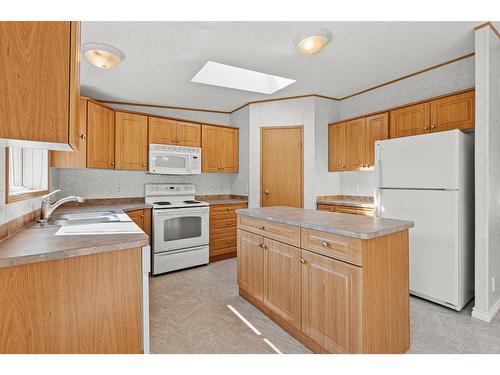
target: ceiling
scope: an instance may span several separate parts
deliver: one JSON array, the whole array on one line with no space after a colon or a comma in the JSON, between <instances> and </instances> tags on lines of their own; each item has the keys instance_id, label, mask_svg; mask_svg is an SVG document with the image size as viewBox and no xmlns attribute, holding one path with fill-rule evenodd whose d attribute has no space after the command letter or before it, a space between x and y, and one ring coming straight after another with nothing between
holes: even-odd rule
<instances>
[{"instance_id":1,"label":"ceiling","mask_svg":"<svg viewBox=\"0 0 500 375\"><path fill-rule=\"evenodd\" d=\"M474 51L474 27L481 22L82 22L82 43L97 42L109 44L123 51L126 57L122 63L112 70L101 70L82 58L81 71L82 94L99 99L229 111L251 101L310 94L317 94L339 98L420 70L470 53ZM261 94L189 82L208 60L297 80L297 82L271 95ZM303 32L315 28L327 28L332 34L332 40L320 54L308 57L300 55L296 49L296 38Z\"/></svg>"}]
</instances>

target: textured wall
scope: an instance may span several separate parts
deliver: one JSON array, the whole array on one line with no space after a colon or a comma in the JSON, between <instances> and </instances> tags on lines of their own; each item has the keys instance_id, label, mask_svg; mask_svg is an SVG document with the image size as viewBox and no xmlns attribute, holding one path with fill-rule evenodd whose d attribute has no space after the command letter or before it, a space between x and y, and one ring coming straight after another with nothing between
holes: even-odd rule
<instances>
[{"instance_id":1,"label":"textured wall","mask_svg":"<svg viewBox=\"0 0 500 375\"><path fill-rule=\"evenodd\" d=\"M250 154L249 150L250 106L247 106L231 114L231 119L230 121L231 125L239 128L239 173L235 176L230 189L232 194L248 195L249 187L249 164Z\"/></svg>"},{"instance_id":2,"label":"textured wall","mask_svg":"<svg viewBox=\"0 0 500 375\"><path fill-rule=\"evenodd\" d=\"M500 307L500 158L500 40L488 26L475 32L476 86L476 118L475 141L475 204L476 211L475 220L476 233L475 238L475 304L473 312L473 316L489 321ZM493 277L496 278L496 291L493 291Z\"/></svg>"}]
</instances>

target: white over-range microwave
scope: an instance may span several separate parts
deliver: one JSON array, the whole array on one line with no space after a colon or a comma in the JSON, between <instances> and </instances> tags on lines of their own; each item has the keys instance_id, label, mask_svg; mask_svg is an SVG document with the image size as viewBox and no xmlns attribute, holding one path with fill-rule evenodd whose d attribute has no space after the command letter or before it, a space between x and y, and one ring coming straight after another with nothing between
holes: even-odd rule
<instances>
[{"instance_id":1,"label":"white over-range microwave","mask_svg":"<svg viewBox=\"0 0 500 375\"><path fill-rule=\"evenodd\" d=\"M193 147L188 147L168 145L150 144L149 147L149 172L156 174L183 175L201 174L201 148Z\"/></svg>"}]
</instances>

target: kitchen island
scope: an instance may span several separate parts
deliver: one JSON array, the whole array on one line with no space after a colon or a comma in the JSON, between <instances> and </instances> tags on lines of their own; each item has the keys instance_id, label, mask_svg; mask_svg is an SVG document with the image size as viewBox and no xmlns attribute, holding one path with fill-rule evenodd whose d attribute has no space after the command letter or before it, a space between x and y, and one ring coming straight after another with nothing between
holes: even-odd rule
<instances>
[{"instance_id":1,"label":"kitchen island","mask_svg":"<svg viewBox=\"0 0 500 375\"><path fill-rule=\"evenodd\" d=\"M403 353L408 350L410 341L409 322L408 229L413 226L413 222L286 207L267 207L237 210L238 238L238 283L240 295L262 311L316 353Z\"/></svg>"},{"instance_id":2,"label":"kitchen island","mask_svg":"<svg viewBox=\"0 0 500 375\"><path fill-rule=\"evenodd\" d=\"M143 315L147 310L147 282L147 269L149 269L148 236L131 222L123 221L127 228L135 227L133 233L56 235L61 227L54 225L41 226L33 223L0 242L0 353L42 354L47 353L69 354L126 353L140 353L149 351L148 337L145 333L149 323ZM151 207L143 203L133 204L60 208L54 214L68 213L111 212L120 215ZM112 223L119 232L122 222Z\"/></svg>"}]
</instances>

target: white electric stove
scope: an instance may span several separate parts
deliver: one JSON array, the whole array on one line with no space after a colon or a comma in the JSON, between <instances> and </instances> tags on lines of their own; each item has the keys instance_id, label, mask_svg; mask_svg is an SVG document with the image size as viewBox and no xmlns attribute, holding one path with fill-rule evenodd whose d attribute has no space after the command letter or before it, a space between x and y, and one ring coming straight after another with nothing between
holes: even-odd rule
<instances>
[{"instance_id":1,"label":"white electric stove","mask_svg":"<svg viewBox=\"0 0 500 375\"><path fill-rule=\"evenodd\" d=\"M209 263L209 212L208 203L195 200L195 186L191 184L145 184L145 202L153 205L152 248L152 274L154 275Z\"/></svg>"}]
</instances>

